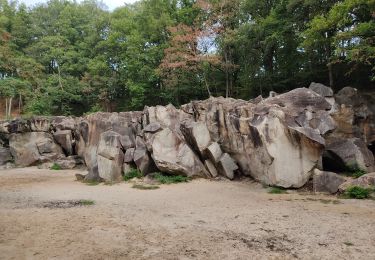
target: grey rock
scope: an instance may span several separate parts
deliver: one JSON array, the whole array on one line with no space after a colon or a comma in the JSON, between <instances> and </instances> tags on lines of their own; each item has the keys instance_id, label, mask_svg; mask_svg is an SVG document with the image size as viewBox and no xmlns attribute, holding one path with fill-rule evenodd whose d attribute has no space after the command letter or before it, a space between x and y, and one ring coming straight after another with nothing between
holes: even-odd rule
<instances>
[{"instance_id":1,"label":"grey rock","mask_svg":"<svg viewBox=\"0 0 375 260\"><path fill-rule=\"evenodd\" d=\"M309 89L315 92L324 97L331 97L333 96L333 92L332 88L326 86L320 83L318 83L312 82L309 87Z\"/></svg>"},{"instance_id":2,"label":"grey rock","mask_svg":"<svg viewBox=\"0 0 375 260\"><path fill-rule=\"evenodd\" d=\"M120 141L120 135L112 131L108 131L101 134L97 155L98 165L98 172L100 177L106 181L111 181L109 182L118 181L122 181L122 167L124 155Z\"/></svg>"},{"instance_id":3,"label":"grey rock","mask_svg":"<svg viewBox=\"0 0 375 260\"><path fill-rule=\"evenodd\" d=\"M325 171L321 171L316 169L314 170L313 181L313 188L314 192L324 192L332 194L338 192L339 188L339 186L345 182L346 180L344 177L332 172Z\"/></svg>"},{"instance_id":4,"label":"grey rock","mask_svg":"<svg viewBox=\"0 0 375 260\"><path fill-rule=\"evenodd\" d=\"M235 162L230 156L229 154L225 153L224 153L220 159L218 163L219 166L219 170L222 175L230 179L233 179L234 177L234 171L238 169L238 167Z\"/></svg>"},{"instance_id":5,"label":"grey rock","mask_svg":"<svg viewBox=\"0 0 375 260\"><path fill-rule=\"evenodd\" d=\"M365 143L359 138L351 138L349 139L337 139L326 146L326 154L331 158L335 159L332 163L338 165L342 164L343 169L345 166L358 167L367 172L371 172L375 170L375 166L374 157L371 151L367 147Z\"/></svg>"},{"instance_id":6,"label":"grey rock","mask_svg":"<svg viewBox=\"0 0 375 260\"><path fill-rule=\"evenodd\" d=\"M70 130L59 130L54 133L53 134L55 140L63 149L67 155L72 155L74 151L73 150L73 144L72 131Z\"/></svg>"},{"instance_id":7,"label":"grey rock","mask_svg":"<svg viewBox=\"0 0 375 260\"><path fill-rule=\"evenodd\" d=\"M374 172L363 175L356 179L352 179L348 180L344 183L340 185L339 190L341 192L342 192L346 191L349 187L358 186L364 188L374 188L375 186L375 172Z\"/></svg>"},{"instance_id":8,"label":"grey rock","mask_svg":"<svg viewBox=\"0 0 375 260\"><path fill-rule=\"evenodd\" d=\"M11 154L10 149L6 147L0 147L0 165L4 165L8 162L10 162L14 159L13 158Z\"/></svg>"}]
</instances>

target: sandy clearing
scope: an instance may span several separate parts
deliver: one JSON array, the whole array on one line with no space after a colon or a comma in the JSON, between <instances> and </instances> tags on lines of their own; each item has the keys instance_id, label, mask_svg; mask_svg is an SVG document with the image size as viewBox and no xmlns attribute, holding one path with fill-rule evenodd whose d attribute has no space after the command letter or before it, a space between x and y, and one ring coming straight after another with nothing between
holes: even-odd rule
<instances>
[{"instance_id":1,"label":"sandy clearing","mask_svg":"<svg viewBox=\"0 0 375 260\"><path fill-rule=\"evenodd\" d=\"M189 183L174 185L163 185L157 190L134 190L130 184L123 183L110 186L105 185L89 186L75 181L74 174L81 171L55 171L26 168L0 171L0 259L295 259L375 259L375 201L341 200L338 205L331 202L337 199L333 196L301 194L296 193L279 195L268 194L262 186L250 181L237 182L221 181L195 180ZM42 208L45 202L61 200L82 200L94 200L96 205L67 208Z\"/></svg>"}]
</instances>

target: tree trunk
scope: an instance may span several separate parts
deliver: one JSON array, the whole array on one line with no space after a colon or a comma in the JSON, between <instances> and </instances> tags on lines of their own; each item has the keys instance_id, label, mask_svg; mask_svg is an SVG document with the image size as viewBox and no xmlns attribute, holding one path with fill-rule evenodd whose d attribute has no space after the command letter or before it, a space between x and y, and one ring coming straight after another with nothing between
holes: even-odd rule
<instances>
[{"instance_id":1,"label":"tree trunk","mask_svg":"<svg viewBox=\"0 0 375 260\"><path fill-rule=\"evenodd\" d=\"M226 98L230 97L229 96L229 80L228 65L228 58L227 54L228 56L226 49L224 52L225 65L225 69L226 85Z\"/></svg>"},{"instance_id":2,"label":"tree trunk","mask_svg":"<svg viewBox=\"0 0 375 260\"><path fill-rule=\"evenodd\" d=\"M210 91L209 86L208 84L205 75L204 77L203 75L205 84L209 97L211 97L212 96Z\"/></svg>"},{"instance_id":3,"label":"tree trunk","mask_svg":"<svg viewBox=\"0 0 375 260\"><path fill-rule=\"evenodd\" d=\"M20 93L19 98L19 114L21 115L22 101L22 96Z\"/></svg>"},{"instance_id":4,"label":"tree trunk","mask_svg":"<svg viewBox=\"0 0 375 260\"><path fill-rule=\"evenodd\" d=\"M58 68L57 66L58 70L59 84L61 89L63 90L63 87L61 79L60 67L58 64Z\"/></svg>"},{"instance_id":5,"label":"tree trunk","mask_svg":"<svg viewBox=\"0 0 375 260\"><path fill-rule=\"evenodd\" d=\"M7 120L8 116L8 98L6 98L5 101L6 101L5 108L5 117Z\"/></svg>"},{"instance_id":6,"label":"tree trunk","mask_svg":"<svg viewBox=\"0 0 375 260\"><path fill-rule=\"evenodd\" d=\"M12 105L12 101L13 97L10 97L9 102L9 108L8 108L9 110L8 114L8 118L11 118L11 113Z\"/></svg>"}]
</instances>

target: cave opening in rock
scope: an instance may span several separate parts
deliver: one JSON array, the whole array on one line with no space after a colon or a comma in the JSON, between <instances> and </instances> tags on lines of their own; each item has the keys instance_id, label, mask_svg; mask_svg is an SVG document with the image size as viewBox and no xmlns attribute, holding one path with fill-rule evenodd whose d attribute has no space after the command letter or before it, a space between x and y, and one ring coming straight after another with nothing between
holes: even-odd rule
<instances>
[{"instance_id":1,"label":"cave opening in rock","mask_svg":"<svg viewBox=\"0 0 375 260\"><path fill-rule=\"evenodd\" d=\"M344 172L346 169L347 168L343 160L338 156L334 153L330 151L324 151L322 158L323 170L325 171L340 172Z\"/></svg>"}]
</instances>

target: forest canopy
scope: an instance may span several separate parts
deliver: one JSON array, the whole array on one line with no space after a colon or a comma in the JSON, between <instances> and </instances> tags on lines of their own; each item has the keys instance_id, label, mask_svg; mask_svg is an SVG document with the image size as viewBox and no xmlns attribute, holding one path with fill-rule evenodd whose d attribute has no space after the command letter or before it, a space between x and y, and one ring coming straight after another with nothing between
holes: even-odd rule
<instances>
[{"instance_id":1,"label":"forest canopy","mask_svg":"<svg viewBox=\"0 0 375 260\"><path fill-rule=\"evenodd\" d=\"M0 95L6 102L6 115L10 117L12 105L16 102L23 114L52 115L81 115L88 112L140 110L146 105L151 105L172 103L177 106L195 99L205 99L212 95L248 99L261 94L265 96L270 91L281 92L299 87L306 87L313 81L330 85L336 90L348 85L359 88L373 88L375 79L375 0L142 0L108 12L100 1L88 0L80 2L61 0L52 0L32 7L28 7L15 1L0 0Z\"/></svg>"}]
</instances>

